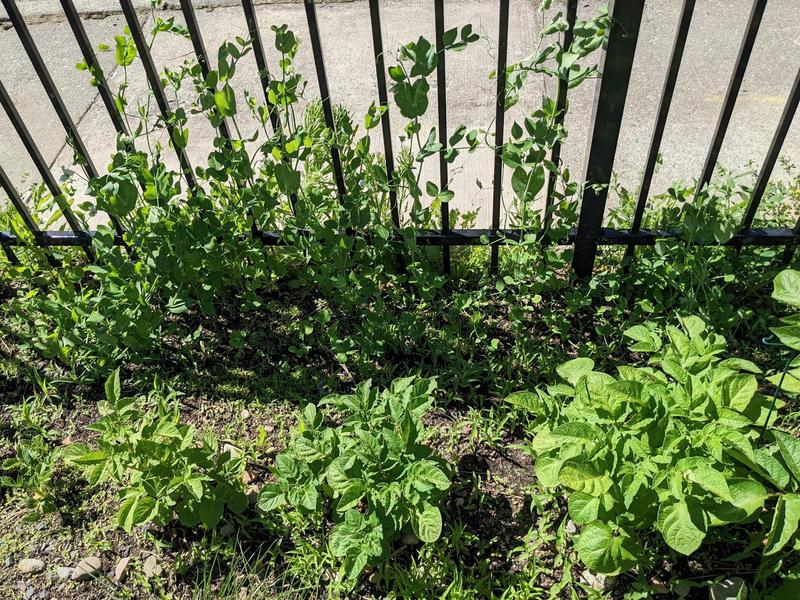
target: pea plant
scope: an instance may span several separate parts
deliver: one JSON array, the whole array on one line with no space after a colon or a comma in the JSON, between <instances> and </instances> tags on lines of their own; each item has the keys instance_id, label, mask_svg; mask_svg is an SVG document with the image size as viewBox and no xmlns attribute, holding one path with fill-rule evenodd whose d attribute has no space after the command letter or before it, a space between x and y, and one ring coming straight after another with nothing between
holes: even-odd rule
<instances>
[{"instance_id":1,"label":"pea plant","mask_svg":"<svg viewBox=\"0 0 800 600\"><path fill-rule=\"evenodd\" d=\"M776 416L770 409L770 399L758 392L760 369L748 360L721 357L726 348L725 338L710 331L698 317L683 317L679 326L667 326L665 341L655 329L640 324L625 331L632 351L650 355L647 366L619 365L617 376L595 371L592 359L576 358L558 367L561 382L533 392L515 392L505 400L530 412L535 419L529 449L534 454L537 479L542 486L563 491L568 497L569 518L581 528L574 542L579 558L593 571L614 575L636 566L644 555L642 543L656 535L675 553L689 556L698 550L712 528L751 523L764 543L763 556L776 555L793 539L798 523L798 456L800 441L773 427ZM763 511L777 499L772 525L768 521L769 511ZM766 440L759 435L763 427L770 433Z\"/></svg>"},{"instance_id":2,"label":"pea plant","mask_svg":"<svg viewBox=\"0 0 800 600\"><path fill-rule=\"evenodd\" d=\"M404 531L413 532L419 540L429 543L438 540L442 530L442 518L439 503L450 486L450 467L424 442L429 432L421 420L433 404L434 380L409 377L394 381L388 390L378 391L368 381L358 385L353 395L334 395L323 399L318 407L309 403L303 411L299 424L293 433L288 448L277 456L274 471L276 482L265 485L259 497L259 507L265 511L287 509L306 514L325 514L334 524L328 542L331 554L341 561L341 573L353 583L368 565L374 566L388 558L392 545Z\"/></svg>"},{"instance_id":3,"label":"pea plant","mask_svg":"<svg viewBox=\"0 0 800 600\"><path fill-rule=\"evenodd\" d=\"M398 63L389 67L388 73L393 81L391 91L401 114L406 120L397 177L401 184L401 209L403 199L410 200L409 215L411 225L421 228L431 227L436 223L442 204L447 205L454 196L453 192L430 181L425 183L425 192L431 199L430 203L423 203L423 193L421 184L423 162L429 157L443 153L446 161L451 164L459 154L459 144L466 138L469 151L475 150L479 143L477 130L468 131L465 125L459 125L449 137L447 147L440 143L436 128L431 128L423 141L421 120L429 108L430 85L428 79L436 70L440 60L436 47L423 36L415 42L411 42L401 47L398 56ZM443 36L444 47L442 52L462 50L479 39L469 24L460 29L456 28L446 31ZM379 119L385 109L371 109Z\"/></svg>"}]
</instances>

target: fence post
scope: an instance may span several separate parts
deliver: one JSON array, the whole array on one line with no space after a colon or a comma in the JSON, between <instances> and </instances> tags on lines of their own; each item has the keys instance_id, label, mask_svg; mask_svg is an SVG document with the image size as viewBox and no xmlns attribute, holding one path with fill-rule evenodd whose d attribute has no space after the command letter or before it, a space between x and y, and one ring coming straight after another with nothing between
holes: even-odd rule
<instances>
[{"instance_id":1,"label":"fence post","mask_svg":"<svg viewBox=\"0 0 800 600\"><path fill-rule=\"evenodd\" d=\"M746 233L751 227L762 198L770 179L772 172L792 123L800 101L800 69L798 69L792 88L782 113L780 120L769 147L768 152L758 176L740 228L740 233Z\"/></svg>"},{"instance_id":2,"label":"fence post","mask_svg":"<svg viewBox=\"0 0 800 600\"><path fill-rule=\"evenodd\" d=\"M542 231L542 245L549 244L549 239L547 235L551 226L555 188L557 177L556 170L549 172L545 201L545 208ZM558 79L557 88L556 106L557 114L555 120L555 127L561 127L564 123L567 107L568 79L560 74ZM574 31L577 14L577 0L567 0L566 13L567 28L563 35L562 46L565 52L569 52L574 39ZM551 150L550 160L557 169L561 161L561 141L557 139Z\"/></svg>"},{"instance_id":3,"label":"fence post","mask_svg":"<svg viewBox=\"0 0 800 600\"><path fill-rule=\"evenodd\" d=\"M330 150L334 178L341 206L345 206L345 199L347 194L338 143L339 136L334 117L333 107L329 90L315 4L315 0L303 0L308 24L311 45L319 87L325 123L332 136L332 142Z\"/></svg>"},{"instance_id":4,"label":"fence post","mask_svg":"<svg viewBox=\"0 0 800 600\"><path fill-rule=\"evenodd\" d=\"M601 77L597 83L590 144L587 154L585 184L577 230L573 267L578 277L583 278L591 276L602 231L602 222L628 88L645 0L619 0L610 4L609 11L611 19L609 38L600 63Z\"/></svg>"},{"instance_id":5,"label":"fence post","mask_svg":"<svg viewBox=\"0 0 800 600\"><path fill-rule=\"evenodd\" d=\"M496 75L497 79L495 123L495 139L493 181L493 195L491 229L493 236L498 235L502 194L503 172L504 167L503 153L506 99L508 36L510 4L509 0L500 0L499 26ZM491 246L490 270L493 274L497 272L499 259L499 246L494 242Z\"/></svg>"},{"instance_id":6,"label":"fence post","mask_svg":"<svg viewBox=\"0 0 800 600\"><path fill-rule=\"evenodd\" d=\"M57 267L61 265L60 261L56 259L47 245L42 232L25 205L16 189L2 167L0 165L0 189L3 189L25 225L32 234L36 242L42 249L46 259L52 267Z\"/></svg>"},{"instance_id":7,"label":"fence post","mask_svg":"<svg viewBox=\"0 0 800 600\"><path fill-rule=\"evenodd\" d=\"M380 14L379 0L369 0L370 16L374 54L376 66L376 77L379 101L379 105L386 110L381 118L381 122L387 180L389 188L388 193L392 223L398 231L400 227L400 221L395 178L395 169L389 111L388 93Z\"/></svg>"},{"instance_id":8,"label":"fence post","mask_svg":"<svg viewBox=\"0 0 800 600\"><path fill-rule=\"evenodd\" d=\"M631 235L639 235L649 193L658 158L659 151L671 105L674 90L681 64L687 38L695 7L695 0L684 0L673 46L669 66L663 87L655 126L652 135L646 164L639 191L638 198L630 231ZM635 243L629 243L626 250L626 258L630 259L634 255ZM627 262L625 268L630 267Z\"/></svg>"},{"instance_id":9,"label":"fence post","mask_svg":"<svg viewBox=\"0 0 800 600\"><path fill-rule=\"evenodd\" d=\"M77 239L81 242L82 248L90 262L95 260L95 253L91 245L91 240L89 235L75 216L64 194L28 130L1 81L0 82L0 104L3 108L16 132L48 189L62 213L65 220ZM15 206L22 216L21 203ZM30 222L27 223L30 229Z\"/></svg>"},{"instance_id":10,"label":"fence post","mask_svg":"<svg viewBox=\"0 0 800 600\"><path fill-rule=\"evenodd\" d=\"M162 85L160 76L151 55L150 48L144 34L133 4L132 0L119 0L127 24L135 44L150 87L155 99L178 158L183 175L191 192L195 190L198 186L191 164L188 158L187 151L179 137L179 132L175 129L174 116L170 108Z\"/></svg>"},{"instance_id":11,"label":"fence post","mask_svg":"<svg viewBox=\"0 0 800 600\"><path fill-rule=\"evenodd\" d=\"M445 158L448 143L447 126L446 77L446 58L444 44L444 0L435 0L434 4L435 12L435 42L438 59L436 68L437 82L437 107L439 143L442 147L439 153L439 185L442 192L448 188L449 179L447 162ZM443 202L440 209L441 221L441 232L444 236L450 231L449 212L449 202ZM442 259L443 273L449 276L451 268L450 248L446 241L442 246Z\"/></svg>"},{"instance_id":12,"label":"fence post","mask_svg":"<svg viewBox=\"0 0 800 600\"><path fill-rule=\"evenodd\" d=\"M208 56L193 6L191 0L180 0L181 10L190 34L190 39L204 79L208 77L210 70ZM225 117L223 116L218 130L221 136L229 143L231 138ZM213 93L216 88L209 88L209 91Z\"/></svg>"},{"instance_id":13,"label":"fence post","mask_svg":"<svg viewBox=\"0 0 800 600\"><path fill-rule=\"evenodd\" d=\"M746 31L741 43L735 67L728 86L722 110L719 117L708 153L706 157L702 173L698 181L695 192L695 197L701 193L703 189L711 180L735 105L744 76L766 6L768 0L754 0L748 20Z\"/></svg>"}]
</instances>

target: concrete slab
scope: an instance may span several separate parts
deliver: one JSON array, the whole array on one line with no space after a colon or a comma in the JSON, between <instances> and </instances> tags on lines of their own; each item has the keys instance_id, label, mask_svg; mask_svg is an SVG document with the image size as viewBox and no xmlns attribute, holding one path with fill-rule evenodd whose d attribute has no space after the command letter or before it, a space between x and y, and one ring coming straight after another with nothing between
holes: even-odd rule
<instances>
[{"instance_id":1,"label":"concrete slab","mask_svg":"<svg viewBox=\"0 0 800 600\"><path fill-rule=\"evenodd\" d=\"M664 162L654 179L653 192L663 191L674 180L698 177L711 139L751 4L745 0L699 0L662 147ZM720 159L723 165L743 170L752 160L759 166L776 126L800 58L800 29L793 17L794 0L773 0L768 7ZM635 189L643 168L679 11L678 2L649 2L647 6L615 164L622 184ZM465 52L447 55L448 124L451 131L461 122L469 127L493 124L495 82L488 77L496 61L497 5L490 0L447 0L446 17L448 27L470 23L483 38ZM54 0L20 0L21 7L31 15L30 27L96 162L103 166L114 146L113 129L93 88L88 87L86 74L73 69L81 57L66 22L59 19ZM351 110L359 124L370 103L377 99L367 1L357 0L321 3L318 12L332 99ZM0 76L18 103L25 119L55 170L71 162L58 122L13 31L0 31L0 53L12 59L0 62ZM457 193L453 206L462 210L481 209L476 226L488 225L491 199L492 151L483 150L459 159L451 168L452 188ZM319 96L303 8L298 2L258 2L257 10L270 65L277 62L270 25L286 23L302 38L296 68L309 79L306 100ZM433 4L425 0L383 0L382 9L384 43L390 65L399 46L422 35L433 39ZM582 178L594 90L593 81L570 92L571 110L566 121L570 136L562 155L577 178ZM198 19L211 56L225 39L248 36L241 9L234 1L199 2ZM512 0L509 60L517 60L530 53L542 20L533 0ZM94 44L112 39L125 23L110 0L81 0L78 7L98 17L83 21ZM173 36L160 36L152 51L158 66L176 67L192 56L190 42ZM32 169L12 131L0 141L0 162L17 182L28 184L23 173ZM529 80L522 100L507 118L507 126L539 105L542 94L555 95L554 82L535 77ZM190 123L189 157L199 165L211 147L213 132L203 117L194 116ZM253 57L248 55L238 69L235 84L240 105L246 89L262 98ZM138 62L127 74L131 106L148 98L144 75ZM792 162L800 160L800 125L794 124L782 152ZM112 55L100 57L112 87L121 84L124 74L113 63ZM402 124L398 110L390 110L396 151ZM588 18L601 3L596 0L581 2L579 17ZM435 84L425 127L435 126ZM425 177L438 182L436 159L427 166ZM182 90L177 97L178 102L191 102L191 90ZM254 126L244 113L239 122L245 132ZM167 163L176 162L162 135ZM5 115L0 115L0 131L10 132ZM375 149L382 144L379 130L373 130ZM779 169L774 176L787 177Z\"/></svg>"}]
</instances>

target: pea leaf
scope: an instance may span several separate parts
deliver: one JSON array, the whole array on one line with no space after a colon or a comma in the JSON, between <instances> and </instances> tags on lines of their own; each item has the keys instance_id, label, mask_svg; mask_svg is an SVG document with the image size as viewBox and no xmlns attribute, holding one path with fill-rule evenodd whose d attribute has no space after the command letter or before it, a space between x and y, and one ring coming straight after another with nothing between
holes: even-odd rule
<instances>
[{"instance_id":1,"label":"pea leaf","mask_svg":"<svg viewBox=\"0 0 800 600\"><path fill-rule=\"evenodd\" d=\"M394 85L393 90L394 99L402 115L409 119L414 119L422 115L427 111L428 105L428 94L430 87L428 83L425 79L418 79L413 84L406 81L399 82Z\"/></svg>"},{"instance_id":2,"label":"pea leaf","mask_svg":"<svg viewBox=\"0 0 800 600\"><path fill-rule=\"evenodd\" d=\"M527 170L522 167L517 167L512 174L512 188L519 199L524 202L532 202L543 187L545 182L545 174L542 165L537 165Z\"/></svg>"},{"instance_id":3,"label":"pea leaf","mask_svg":"<svg viewBox=\"0 0 800 600\"><path fill-rule=\"evenodd\" d=\"M227 117L235 115L237 111L236 106L235 92L231 86L226 83L221 89L216 91L214 95L214 102L216 107L220 114Z\"/></svg>"}]
</instances>

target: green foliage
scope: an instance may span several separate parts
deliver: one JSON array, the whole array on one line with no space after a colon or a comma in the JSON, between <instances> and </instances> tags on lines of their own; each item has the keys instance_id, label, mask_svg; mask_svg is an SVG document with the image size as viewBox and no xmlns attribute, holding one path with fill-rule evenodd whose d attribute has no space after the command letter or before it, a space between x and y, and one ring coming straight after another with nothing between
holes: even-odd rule
<instances>
[{"instance_id":1,"label":"green foliage","mask_svg":"<svg viewBox=\"0 0 800 600\"><path fill-rule=\"evenodd\" d=\"M277 482L266 484L260 495L259 506L267 512L285 505L306 514L323 513L335 524L329 538L330 553L341 561L342 574L354 582L367 565L375 566L387 558L392 544L405 531L412 530L421 541L431 543L438 539L443 528L439 502L450 486L449 466L424 443L429 433L421 420L433 403L434 381L410 377L394 381L389 389L378 392L368 380L357 387L354 394L329 396L321 401L320 407L331 407L335 425L326 423L323 413L312 404L307 404L287 449L277 456L274 471Z\"/></svg>"},{"instance_id":2,"label":"green foliage","mask_svg":"<svg viewBox=\"0 0 800 600\"><path fill-rule=\"evenodd\" d=\"M287 446L272 464L270 451L287 445L261 429L256 443L274 475L259 497L264 514L244 535L261 544L265 521L281 518L295 547L270 549L284 582L264 593L278 595L298 577L315 590L337 564L329 595L370 571L366 594L409 597L530 597L581 592L573 577L575 555L596 572L618 573L637 565L631 597L646 597L651 568L664 558L679 573L682 556L714 543L745 544L740 557L758 562L753 580L783 577L798 543L800 451L796 437L780 430L753 362L723 358L725 333L761 365L773 360L751 346L767 332L770 301L760 291L775 273L776 249L702 248L693 242L730 242L751 194L751 172L738 177L722 170L699 196L690 181L649 200L643 228L676 230L676 236L638 250L624 273L614 249L601 250L596 277L587 283L570 280L571 248L557 245L576 224L580 186L550 153L568 138L563 117L551 97L516 118L502 147L496 149L492 123L441 131L429 127L432 80L445 52L468 61L485 47L470 25L445 31L442 50L423 36L401 47L389 69L393 101L402 119L402 139L392 174L368 135L390 111L374 100L363 117L334 105L332 126L319 101L305 96L306 80L294 64L303 41L285 25L275 25L266 102L237 83L253 41L240 38L222 43L207 73L192 59L160 73L175 112L163 117L127 99L128 75L139 55L127 29L111 45L121 82L114 99L131 136L121 136L105 173L88 181L89 202L79 202L68 178L58 199L38 185L27 201L47 228L55 227L67 203L84 223L115 216L125 230L121 240L103 223L92 243L99 260L87 266L75 248L54 249L64 266L54 272L14 211L0 211L0 229L20 236L23 267L7 266L7 321L15 359L81 382L102 378L121 364L146 372L177 368L184 388L213 398L294 401L340 389L342 373L361 384L354 393L306 406ZM55 436L24 408L3 457L0 486L27 493L37 514L58 507L64 458L96 485L120 487L119 527L172 521L212 530L227 513L243 511L242 460L181 420L177 396L159 386L147 396L123 397L117 376L111 376L93 442L57 450ZM458 473L453 510L443 531L441 505L453 471L427 444L433 429L422 423L435 389L431 379L391 379L405 373L436 375L444 400L470 406L463 433L444 430L451 440L502 453L518 426L533 422L537 477L546 490L534 498L536 522L519 536L481 529L503 498L480 488L501 483L503 473ZM503 248L498 276L486 276L486 248L451 248L452 275L440 275L441 249L415 246L417 233L440 228L449 210L450 227L475 226L480 212L458 212L450 181L425 181L431 163L443 155L453 176L478 148L498 153L508 169L502 225L529 231ZM576 25L571 47L562 44L566 21L561 13L546 21L534 53L506 68L508 108L518 101L531 72L578 85L598 73L593 54L604 43L610 17L604 11ZM190 115L205 117L219 134L205 160L193 160L199 186L188 189L158 142L167 123L177 128L171 146L188 146ZM791 190L770 184L755 226L782 224ZM608 225L629 228L638 195L614 184L619 199ZM786 375L770 374L767 381L787 395L800 393L800 365L795 357ZM790 270L777 278L774 299L797 306L797 273ZM185 26L157 14L154 0L149 43L162 34L188 36ZM797 351L799 321L788 315L775 335ZM252 231L281 231L290 246L263 247ZM489 402L516 389L530 389L558 373L563 383L507 396L507 407ZM609 364L638 359L639 353L652 355L648 366L620 366L616 376L603 374ZM572 537L560 513L562 495L580 534ZM691 317L662 333L675 314L700 314L709 326ZM344 186L334 178L332 151L341 159ZM389 205L390 194L398 198L397 228ZM100 67L80 65L97 82ZM552 181L549 211L539 209ZM217 544L214 532L201 545ZM412 551L414 537L426 543Z\"/></svg>"},{"instance_id":3,"label":"green foliage","mask_svg":"<svg viewBox=\"0 0 800 600\"><path fill-rule=\"evenodd\" d=\"M529 447L536 457L535 472L542 486L564 490L568 495L569 517L582 529L575 543L579 558L593 571L614 575L635 566L643 554L643 541L657 531L668 547L682 555L691 555L701 546L711 528L759 521L766 540L765 556L776 553L785 546L797 530L800 441L778 430L769 430L775 444L759 444L759 429L774 422L769 400L758 391L760 369L746 359L722 358L727 342L696 317L680 318L680 327L667 326L665 341L648 327L638 326L625 331L635 351L651 354L647 367L619 366L617 377L594 370L593 360L576 358L557 368L563 383L510 396L507 401L534 414L534 436ZM782 492L772 525L768 529L763 510L770 497Z\"/></svg>"},{"instance_id":4,"label":"green foliage","mask_svg":"<svg viewBox=\"0 0 800 600\"><path fill-rule=\"evenodd\" d=\"M29 518L35 519L46 513L56 510L58 503L58 496L61 491L58 482L57 471L60 454L56 446L61 433L51 426L51 422L61 414L59 407L48 407L40 396L34 396L33 398L25 399L19 407L15 407L9 420L12 428L12 440L13 456L6 458L0 462L0 490L19 491L25 495L25 504L30 511Z\"/></svg>"},{"instance_id":5,"label":"green foliage","mask_svg":"<svg viewBox=\"0 0 800 600\"><path fill-rule=\"evenodd\" d=\"M217 527L226 509L236 514L240 513L248 506L241 480L244 464L243 458L232 456L231 450L220 449L218 440L208 434L198 437L194 426L181 423L177 394L156 388L147 398L129 398L122 395L118 370L108 378L105 386L106 400L99 405L101 419L87 427L99 434L93 447L82 443L71 444L64 451L65 460L83 471L91 486L98 486L109 480L119 485L121 503L118 515L117 525L129 533L136 525L152 522L160 526L170 522L175 514L182 525L189 527L202 525L209 530Z\"/></svg>"},{"instance_id":6,"label":"green foliage","mask_svg":"<svg viewBox=\"0 0 800 600\"><path fill-rule=\"evenodd\" d=\"M791 307L800 307L800 271L786 269L775 276L772 297L776 300ZM800 313L795 313L785 316L781 320L782 325L771 328L773 333L787 349L800 352ZM790 359L784 372L771 375L768 379L773 384L785 392L792 395L800 395L800 354L796 354L794 358Z\"/></svg>"}]
</instances>

